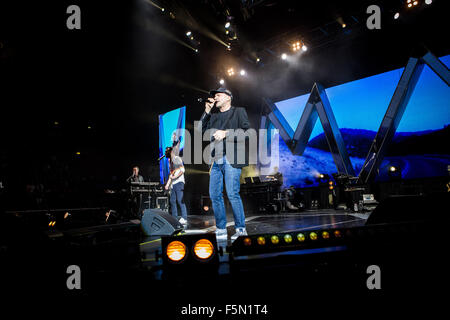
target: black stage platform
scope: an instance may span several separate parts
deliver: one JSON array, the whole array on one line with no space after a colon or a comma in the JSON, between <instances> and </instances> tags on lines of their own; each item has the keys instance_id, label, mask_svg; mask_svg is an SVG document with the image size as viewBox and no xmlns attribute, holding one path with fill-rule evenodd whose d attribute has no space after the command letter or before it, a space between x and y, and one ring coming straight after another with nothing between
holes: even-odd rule
<instances>
[{"instance_id":1,"label":"black stage platform","mask_svg":"<svg viewBox=\"0 0 450 320\"><path fill-rule=\"evenodd\" d=\"M246 228L249 235L268 233L289 232L311 230L358 227L363 226L370 215L370 212L360 213L347 212L342 210L326 209L320 210L307 210L300 212L273 214L264 214L260 215L250 214L246 215ZM213 215L189 215L187 228L182 232L186 234L209 233L214 233L215 229L215 220ZM163 262L155 258L155 253L161 249L160 237L155 236L153 237L146 237L140 245L140 250L143 257L143 265L151 268L157 265L161 265ZM220 260L225 263L228 259L226 249L231 243L230 238L235 232L232 214L227 214L227 221L228 241L218 241L218 246L223 248L224 254Z\"/></svg>"}]
</instances>

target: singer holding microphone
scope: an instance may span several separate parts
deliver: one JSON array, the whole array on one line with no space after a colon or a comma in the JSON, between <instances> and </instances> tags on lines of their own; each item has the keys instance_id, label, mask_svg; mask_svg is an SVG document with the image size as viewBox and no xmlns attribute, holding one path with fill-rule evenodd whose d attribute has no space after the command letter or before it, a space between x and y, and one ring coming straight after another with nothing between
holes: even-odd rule
<instances>
[{"instance_id":1,"label":"singer holding microphone","mask_svg":"<svg viewBox=\"0 0 450 320\"><path fill-rule=\"evenodd\" d=\"M223 149L219 148L212 149L211 156L212 163L210 172L209 191L216 222L216 236L218 240L225 240L228 238L226 226L227 222L223 196L223 186L225 181L227 196L231 204L233 212L236 232L230 239L233 241L242 235L247 235L245 223L245 217L243 205L239 192L240 190L240 177L242 167L247 166L247 158L241 153L245 153L245 140L236 135L236 130L244 133L250 126L247 114L244 108L236 107L232 106L231 102L233 98L231 91L222 87L209 93L212 97L205 102L205 110L200 120L203 134L208 130L211 132L211 141L215 144L221 143ZM218 108L218 112L211 112L214 107ZM243 158L245 159L244 164L237 161ZM227 152L230 148L234 148L234 152ZM230 134L230 130L233 130L233 134ZM228 137L228 141L223 144Z\"/></svg>"}]
</instances>

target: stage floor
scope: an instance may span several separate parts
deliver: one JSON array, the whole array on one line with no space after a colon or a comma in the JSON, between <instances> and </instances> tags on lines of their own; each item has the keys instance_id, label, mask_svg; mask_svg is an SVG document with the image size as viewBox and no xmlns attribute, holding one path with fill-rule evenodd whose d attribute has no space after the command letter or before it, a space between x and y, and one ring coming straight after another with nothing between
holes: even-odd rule
<instances>
[{"instance_id":1,"label":"stage floor","mask_svg":"<svg viewBox=\"0 0 450 320\"><path fill-rule=\"evenodd\" d=\"M364 213L354 213L341 210L326 209L320 210L307 210L300 212L287 213L268 215L270 214L254 215L250 214L246 216L246 227L249 235L266 233L291 232L305 230L315 230L335 228L347 228L363 226L370 215L370 212ZM185 233L189 234L214 232L216 228L215 225L215 220L213 215L188 215L188 224ZM142 262L149 267L160 264L161 260L155 259L155 252L160 250L160 237L147 237L140 246L142 255L145 257ZM230 237L235 233L234 222L232 214L227 215L227 221L228 241L219 241L217 245L222 246L225 252L226 247L231 245Z\"/></svg>"}]
</instances>

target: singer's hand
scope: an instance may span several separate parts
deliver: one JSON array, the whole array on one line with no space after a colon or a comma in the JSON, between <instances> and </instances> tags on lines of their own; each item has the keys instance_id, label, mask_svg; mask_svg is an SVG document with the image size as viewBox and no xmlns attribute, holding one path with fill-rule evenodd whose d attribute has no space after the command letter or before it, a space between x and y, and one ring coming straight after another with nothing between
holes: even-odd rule
<instances>
[{"instance_id":1,"label":"singer's hand","mask_svg":"<svg viewBox=\"0 0 450 320\"><path fill-rule=\"evenodd\" d=\"M226 137L227 133L227 131L223 130L217 130L213 135L216 141L220 141L224 139Z\"/></svg>"},{"instance_id":2,"label":"singer's hand","mask_svg":"<svg viewBox=\"0 0 450 320\"><path fill-rule=\"evenodd\" d=\"M215 101L213 98L208 98L207 102L205 104L205 112L209 114L211 110L214 105Z\"/></svg>"}]
</instances>

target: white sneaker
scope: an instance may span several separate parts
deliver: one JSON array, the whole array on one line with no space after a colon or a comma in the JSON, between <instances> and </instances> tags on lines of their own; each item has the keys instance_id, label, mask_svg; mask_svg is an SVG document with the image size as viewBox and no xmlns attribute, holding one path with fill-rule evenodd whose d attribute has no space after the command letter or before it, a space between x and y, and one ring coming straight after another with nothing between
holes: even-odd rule
<instances>
[{"instance_id":1,"label":"white sneaker","mask_svg":"<svg viewBox=\"0 0 450 320\"><path fill-rule=\"evenodd\" d=\"M219 240L227 240L228 235L227 233L227 229L225 228L226 229L221 229L217 228L215 232L216 235L216 239Z\"/></svg>"},{"instance_id":2,"label":"white sneaker","mask_svg":"<svg viewBox=\"0 0 450 320\"><path fill-rule=\"evenodd\" d=\"M238 228L240 229L236 229L236 233L235 234L231 236L231 240L232 242L238 238L240 236L246 236L248 235L246 229L244 228Z\"/></svg>"},{"instance_id":3,"label":"white sneaker","mask_svg":"<svg viewBox=\"0 0 450 320\"><path fill-rule=\"evenodd\" d=\"M187 225L187 220L185 220L182 216L179 220L179 222L183 225Z\"/></svg>"}]
</instances>

